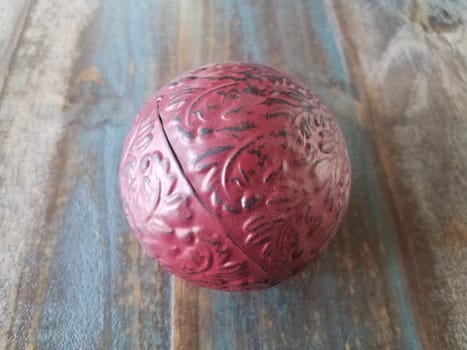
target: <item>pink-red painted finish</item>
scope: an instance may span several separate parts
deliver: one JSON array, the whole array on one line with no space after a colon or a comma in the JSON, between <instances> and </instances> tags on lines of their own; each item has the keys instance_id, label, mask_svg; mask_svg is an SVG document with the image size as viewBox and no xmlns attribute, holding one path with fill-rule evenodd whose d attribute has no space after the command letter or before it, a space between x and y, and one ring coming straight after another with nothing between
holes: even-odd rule
<instances>
[{"instance_id":1,"label":"pink-red painted finish","mask_svg":"<svg viewBox=\"0 0 467 350\"><path fill-rule=\"evenodd\" d=\"M138 115L126 140L120 165L120 182L124 208L130 224L147 252L174 274L201 286L225 290L240 290L264 288L277 284L300 270L325 248L335 233L348 205L350 182L350 165L343 135L335 119L314 94L299 83L274 69L258 64L226 63L201 67L181 75L151 97Z\"/></svg>"}]
</instances>

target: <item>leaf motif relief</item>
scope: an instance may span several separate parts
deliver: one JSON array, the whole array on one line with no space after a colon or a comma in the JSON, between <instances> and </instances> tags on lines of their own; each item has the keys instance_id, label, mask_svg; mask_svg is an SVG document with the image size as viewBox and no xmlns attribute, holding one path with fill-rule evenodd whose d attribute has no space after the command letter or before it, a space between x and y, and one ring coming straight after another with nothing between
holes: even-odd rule
<instances>
[{"instance_id":1,"label":"leaf motif relief","mask_svg":"<svg viewBox=\"0 0 467 350\"><path fill-rule=\"evenodd\" d=\"M228 281L229 281L242 278L247 276L248 272L247 273L248 263L247 261L240 261L238 262L232 262L228 265L223 265L222 268L222 272L219 272L212 276Z\"/></svg>"},{"instance_id":2,"label":"leaf motif relief","mask_svg":"<svg viewBox=\"0 0 467 350\"><path fill-rule=\"evenodd\" d=\"M315 195L323 192L327 188L333 184L335 180L333 176L336 165L334 159L329 157L325 157L316 160L312 163L309 175L310 176L315 179L313 191Z\"/></svg>"},{"instance_id":3,"label":"leaf motif relief","mask_svg":"<svg viewBox=\"0 0 467 350\"><path fill-rule=\"evenodd\" d=\"M166 245L161 251L162 254L158 258L163 265L170 266L173 258L176 258L178 266L177 269L172 271L179 276L191 280L195 275L207 272L213 267L214 259L213 252L208 249L205 245L189 246L185 246L175 245L171 252Z\"/></svg>"},{"instance_id":4,"label":"leaf motif relief","mask_svg":"<svg viewBox=\"0 0 467 350\"><path fill-rule=\"evenodd\" d=\"M232 253L230 249L218 249L217 252L218 257L220 265L223 266L228 265L232 263L231 259Z\"/></svg>"},{"instance_id":5,"label":"leaf motif relief","mask_svg":"<svg viewBox=\"0 0 467 350\"><path fill-rule=\"evenodd\" d=\"M302 203L305 197L305 190L300 188L300 186L290 181L289 186L278 189L270 194L266 201L266 205L270 206L274 210L278 212L289 212L297 209Z\"/></svg>"},{"instance_id":6,"label":"leaf motif relief","mask_svg":"<svg viewBox=\"0 0 467 350\"><path fill-rule=\"evenodd\" d=\"M336 148L336 141L334 133L329 130L325 129L320 131L319 130L318 136L319 134L320 140L318 143L318 147L321 152L325 154L332 154L334 155L336 151L335 146Z\"/></svg>"},{"instance_id":7,"label":"leaf motif relief","mask_svg":"<svg viewBox=\"0 0 467 350\"><path fill-rule=\"evenodd\" d=\"M229 87L236 86L236 83L228 83L226 84L218 85L211 88L204 89L204 91L200 92L192 102L187 110L187 115L190 119L194 114L202 121L206 121L203 115L198 113L203 110L205 111L211 109L216 108L215 106L224 104L224 98L231 97L233 92L237 88L231 89L228 93Z\"/></svg>"},{"instance_id":8,"label":"leaf motif relief","mask_svg":"<svg viewBox=\"0 0 467 350\"><path fill-rule=\"evenodd\" d=\"M152 133L155 126L154 120L149 113L144 118L140 123L134 134L131 147L132 151L144 152L148 147L152 141L153 137Z\"/></svg>"},{"instance_id":9,"label":"leaf motif relief","mask_svg":"<svg viewBox=\"0 0 467 350\"><path fill-rule=\"evenodd\" d=\"M177 179L175 175L170 172L170 164L168 160L162 156L161 152L156 151L142 157L139 167L144 176L141 186L141 190L137 192L137 202L141 207L145 214L145 226L150 232L169 233L173 233L173 230L166 221L167 217L174 217L174 211L177 217L188 220L193 216L188 205L188 199L186 195L177 192Z\"/></svg>"},{"instance_id":10,"label":"leaf motif relief","mask_svg":"<svg viewBox=\"0 0 467 350\"><path fill-rule=\"evenodd\" d=\"M297 116L297 121L299 125L299 131L303 140L307 140L312 137L313 133L316 131L316 127L313 125L311 116L308 112L304 111Z\"/></svg>"},{"instance_id":11,"label":"leaf motif relief","mask_svg":"<svg viewBox=\"0 0 467 350\"><path fill-rule=\"evenodd\" d=\"M208 249L202 249L201 246L192 250L190 258L189 267L188 269L190 274L194 274L203 272L207 271L212 267L213 261L213 256L212 252ZM200 250L204 250L201 253Z\"/></svg>"},{"instance_id":12,"label":"leaf motif relief","mask_svg":"<svg viewBox=\"0 0 467 350\"><path fill-rule=\"evenodd\" d=\"M215 248L206 243L196 245L196 249L187 248L188 252L176 258L183 265L182 270L177 273L190 280L192 278L202 284L207 285L214 285L221 286L230 284L236 281L241 284L248 275L248 263L245 259L238 261L230 259L232 255L230 249L223 248L219 246ZM196 275L202 274L201 280ZM220 254L222 258L216 256Z\"/></svg>"},{"instance_id":13,"label":"leaf motif relief","mask_svg":"<svg viewBox=\"0 0 467 350\"><path fill-rule=\"evenodd\" d=\"M238 213L244 210L250 210L263 200L261 188L265 185L262 174L265 168L269 166L270 161L266 159L267 157L263 152L263 145L254 137L246 139L242 145L236 147L228 146L217 146L209 149L197 157L198 172L203 174L203 180L200 187L201 191L205 193L210 193L211 199L210 205L229 213ZM265 183L269 187L272 183Z\"/></svg>"},{"instance_id":14,"label":"leaf motif relief","mask_svg":"<svg viewBox=\"0 0 467 350\"><path fill-rule=\"evenodd\" d=\"M174 232L173 229L168 226L165 222L155 215L151 216L150 216L146 222L146 223L145 227L151 231L152 232L156 232L160 233L169 234Z\"/></svg>"},{"instance_id":15,"label":"leaf motif relief","mask_svg":"<svg viewBox=\"0 0 467 350\"><path fill-rule=\"evenodd\" d=\"M210 261L209 267L205 267L202 271L190 269L187 273L187 277L193 276L200 272L203 272L203 283L219 285L220 286L226 284L230 281L237 280L241 283L242 279L248 276L248 262L242 257L241 259L235 258L227 242L217 238L211 239L202 238L203 236L216 237L216 235L208 232L199 232L198 235L199 240L196 244L196 249L203 254L195 255L195 265L198 266L198 261L202 256L205 261ZM193 257L190 252L190 259ZM186 249L191 249L188 245ZM187 262L187 266L191 265Z\"/></svg>"},{"instance_id":16,"label":"leaf motif relief","mask_svg":"<svg viewBox=\"0 0 467 350\"><path fill-rule=\"evenodd\" d=\"M241 262L233 261L228 261L222 265L222 268L225 270L236 270L241 269L242 265L245 265L245 262L239 261Z\"/></svg>"},{"instance_id":17,"label":"leaf motif relief","mask_svg":"<svg viewBox=\"0 0 467 350\"><path fill-rule=\"evenodd\" d=\"M124 161L123 168L123 173L127 181L128 188L132 194L136 191L136 169L137 161L136 157L132 156L128 156L128 158Z\"/></svg>"},{"instance_id":18,"label":"leaf motif relief","mask_svg":"<svg viewBox=\"0 0 467 350\"><path fill-rule=\"evenodd\" d=\"M268 217L261 215L254 215L246 221L244 225L244 230L249 233L246 238L245 245L262 245L273 239L275 236L283 230L284 222L285 222L284 218L279 217L277 218Z\"/></svg>"}]
</instances>

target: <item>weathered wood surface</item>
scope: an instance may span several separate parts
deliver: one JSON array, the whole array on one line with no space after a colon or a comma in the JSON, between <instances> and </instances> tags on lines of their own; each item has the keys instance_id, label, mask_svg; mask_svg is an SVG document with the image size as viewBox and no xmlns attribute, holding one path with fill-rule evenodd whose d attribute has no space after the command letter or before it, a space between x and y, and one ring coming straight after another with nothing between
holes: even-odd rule
<instances>
[{"instance_id":1,"label":"weathered wood surface","mask_svg":"<svg viewBox=\"0 0 467 350\"><path fill-rule=\"evenodd\" d=\"M8 71L10 61L20 35L24 26L24 21L28 12L30 1L28 0L18 0L10 3L4 0L5 1L0 2L0 92L2 89L5 77Z\"/></svg>"},{"instance_id":2,"label":"weathered wood surface","mask_svg":"<svg viewBox=\"0 0 467 350\"><path fill-rule=\"evenodd\" d=\"M467 349L467 112L467 3L460 1L357 0L309 1L166 1L92 0L80 1L38 0L0 3L0 86L5 75L0 97L0 349L46 348L55 349L145 348L186 349ZM223 293L194 287L165 273L143 253L124 220L119 200L117 168L123 140L139 107L152 91L178 73L204 63L230 60L260 61L295 75L318 93L340 121L349 147L353 172L352 198L346 219L333 245L304 272L271 290L245 293Z\"/></svg>"}]
</instances>

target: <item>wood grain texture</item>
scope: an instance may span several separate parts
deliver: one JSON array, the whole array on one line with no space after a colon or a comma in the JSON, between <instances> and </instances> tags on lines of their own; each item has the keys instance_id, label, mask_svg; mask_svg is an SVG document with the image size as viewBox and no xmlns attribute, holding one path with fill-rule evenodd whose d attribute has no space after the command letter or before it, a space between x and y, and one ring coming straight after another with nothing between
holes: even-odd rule
<instances>
[{"instance_id":1,"label":"wood grain texture","mask_svg":"<svg viewBox=\"0 0 467 350\"><path fill-rule=\"evenodd\" d=\"M10 61L24 26L25 19L29 9L31 0L20 0L18 1L10 2L4 1L0 3L0 93L2 90L5 77L9 69Z\"/></svg>"},{"instance_id":2,"label":"wood grain texture","mask_svg":"<svg viewBox=\"0 0 467 350\"><path fill-rule=\"evenodd\" d=\"M1 157L2 197L1 239L2 275L1 348L137 348L149 343L166 349L170 341L170 293L169 276L158 269L142 252L130 234L120 206L116 172L124 136L145 95L154 88L146 77L147 72L155 71L151 58L156 56L158 49L150 38L141 34L150 35L154 13L159 13L151 2L139 3L133 7L106 2L91 1L63 5L59 2L38 1L31 10L29 24L20 40L12 70L6 82L0 110L2 137Z\"/></svg>"},{"instance_id":3,"label":"wood grain texture","mask_svg":"<svg viewBox=\"0 0 467 350\"><path fill-rule=\"evenodd\" d=\"M0 349L147 349L464 349L467 343L467 182L464 175L467 171L467 5L461 1L434 0L428 1L404 0L254 1L169 1L89 0L78 2L39 0L14 2L0 21L1 34L0 71L6 78L0 97ZM346 137L353 170L351 203L344 224L330 248L301 274L270 290L245 293L226 293L197 288L167 274L142 251L124 218L119 199L117 167L124 138L136 113L148 95L175 75L201 64L231 60L259 61L290 73L312 88L337 116Z\"/></svg>"},{"instance_id":4,"label":"wood grain texture","mask_svg":"<svg viewBox=\"0 0 467 350\"><path fill-rule=\"evenodd\" d=\"M371 5L362 1L350 7L342 2L336 4L354 81L358 82L361 93L362 118L366 126L371 129L373 141L378 152L381 177L386 189L386 202L390 204L396 229L396 238L402 254L399 261L404 270L420 341L427 348L461 348L467 344L467 274L466 187L465 174L467 163L466 145L467 85L467 6L466 2L422 1L402 2L391 10L387 2L372 2L370 12L360 10ZM373 36L365 41L357 40L368 27L374 28ZM388 23L378 24L375 18L386 17ZM389 23L399 24L391 27Z\"/></svg>"}]
</instances>

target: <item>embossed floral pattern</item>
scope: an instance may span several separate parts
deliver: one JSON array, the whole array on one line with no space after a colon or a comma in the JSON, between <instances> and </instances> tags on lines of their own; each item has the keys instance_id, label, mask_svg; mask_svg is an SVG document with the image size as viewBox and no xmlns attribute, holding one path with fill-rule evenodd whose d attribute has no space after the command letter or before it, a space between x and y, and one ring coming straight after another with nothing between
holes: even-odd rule
<instances>
[{"instance_id":1,"label":"embossed floral pattern","mask_svg":"<svg viewBox=\"0 0 467 350\"><path fill-rule=\"evenodd\" d=\"M346 210L350 183L350 168L344 140L336 121L315 96L299 84L271 68L260 65L232 63L203 67L180 76L151 98L137 118L127 140L120 167L122 194L126 215L146 249L170 271L201 285L230 290L266 287L279 282L300 269L320 251L334 234Z\"/></svg>"}]
</instances>

